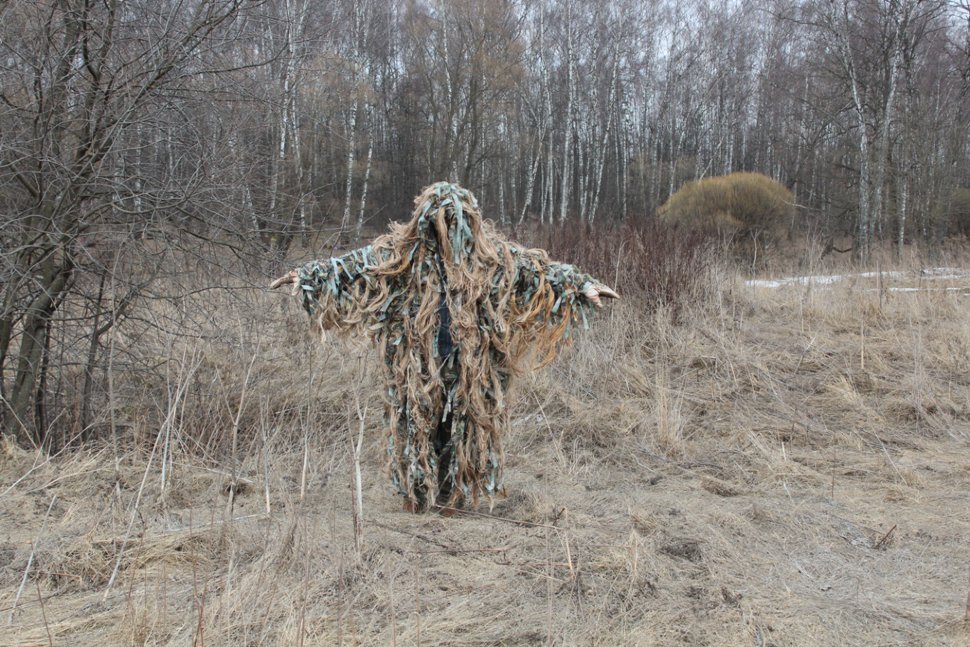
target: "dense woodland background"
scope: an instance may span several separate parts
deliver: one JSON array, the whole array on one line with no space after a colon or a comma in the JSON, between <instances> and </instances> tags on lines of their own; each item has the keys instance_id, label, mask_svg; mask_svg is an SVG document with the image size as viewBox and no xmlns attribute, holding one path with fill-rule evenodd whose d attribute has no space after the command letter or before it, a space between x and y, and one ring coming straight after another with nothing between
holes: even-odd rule
<instances>
[{"instance_id":1,"label":"dense woodland background","mask_svg":"<svg viewBox=\"0 0 970 647\"><path fill-rule=\"evenodd\" d=\"M653 221L659 207L687 181L742 171L762 172L790 189L797 207L787 228L791 236L836 242L865 264L879 244L934 250L950 237L970 231L970 8L966 0L705 1L461 0L267 0L6 0L0 4L0 391L3 429L23 442L60 444L116 426L118 385L112 384L112 370L164 371L165 358L135 351L151 330L218 339L220 323L205 321L208 299L261 284L285 265L283 258L351 246L389 220L406 218L413 196L427 183L448 177L473 189L490 217L509 228L576 227L576 219L602 227Z\"/></svg>"}]
</instances>

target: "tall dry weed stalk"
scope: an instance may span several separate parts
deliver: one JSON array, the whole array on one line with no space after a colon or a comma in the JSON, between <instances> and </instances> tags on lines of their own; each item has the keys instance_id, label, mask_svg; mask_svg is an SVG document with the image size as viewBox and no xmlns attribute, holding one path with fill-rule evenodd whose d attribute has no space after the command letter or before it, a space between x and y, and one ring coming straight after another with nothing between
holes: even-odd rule
<instances>
[{"instance_id":1,"label":"tall dry weed stalk","mask_svg":"<svg viewBox=\"0 0 970 647\"><path fill-rule=\"evenodd\" d=\"M34 561L37 544L46 527L51 510L57 500L56 494L52 498L45 513L38 536L30 543L31 548L27 563L22 576L19 587L10 610L7 625L11 626L13 623L18 604L26 584Z\"/></svg>"},{"instance_id":2,"label":"tall dry weed stalk","mask_svg":"<svg viewBox=\"0 0 970 647\"><path fill-rule=\"evenodd\" d=\"M656 401L655 405L656 429L656 445L663 453L671 457L681 457L685 450L685 420L682 414L682 395L674 392L670 380L672 365L671 349L672 339L672 315L669 309L661 308L653 314L654 336L656 345L655 374L655 383Z\"/></svg>"},{"instance_id":3,"label":"tall dry weed stalk","mask_svg":"<svg viewBox=\"0 0 970 647\"><path fill-rule=\"evenodd\" d=\"M353 412L348 405L347 420L348 444L351 469L351 490L352 494L351 511L353 530L355 563L358 567L362 565L363 535L363 480L361 462L368 406L365 403L362 407L362 393L365 387L366 372L363 355L358 355L356 365L357 378L353 390ZM356 427L357 434L353 433Z\"/></svg>"},{"instance_id":4,"label":"tall dry weed stalk","mask_svg":"<svg viewBox=\"0 0 970 647\"><path fill-rule=\"evenodd\" d=\"M363 483L361 465L361 451L363 443L367 410L366 406L361 409L359 398L355 401L356 409L356 417L358 424L357 434L355 440L354 427L348 413L348 437L352 470L352 514L355 560L359 566L362 562L363 520L363 497L362 493Z\"/></svg>"}]
</instances>

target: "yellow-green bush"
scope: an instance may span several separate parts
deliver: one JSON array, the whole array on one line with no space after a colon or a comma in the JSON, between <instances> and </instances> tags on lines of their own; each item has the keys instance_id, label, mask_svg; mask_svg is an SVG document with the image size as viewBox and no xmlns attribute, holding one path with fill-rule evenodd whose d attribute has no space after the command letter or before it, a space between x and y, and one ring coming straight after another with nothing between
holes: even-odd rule
<instances>
[{"instance_id":1,"label":"yellow-green bush","mask_svg":"<svg viewBox=\"0 0 970 647\"><path fill-rule=\"evenodd\" d=\"M664 221L694 229L730 237L738 241L745 239L777 240L784 236L794 216L795 207L793 194L781 184L762 174L740 172L686 183L658 210L658 216Z\"/></svg>"}]
</instances>

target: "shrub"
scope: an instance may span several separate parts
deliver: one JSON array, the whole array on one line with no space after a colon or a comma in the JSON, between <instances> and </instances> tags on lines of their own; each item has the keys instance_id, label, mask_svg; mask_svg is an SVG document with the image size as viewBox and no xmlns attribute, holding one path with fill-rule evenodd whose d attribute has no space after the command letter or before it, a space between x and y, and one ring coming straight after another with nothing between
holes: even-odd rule
<instances>
[{"instance_id":1,"label":"shrub","mask_svg":"<svg viewBox=\"0 0 970 647\"><path fill-rule=\"evenodd\" d=\"M632 219L617 227L584 223L574 221L540 228L532 233L530 244L546 249L552 259L574 264L617 290L623 298L634 298L644 301L650 309L662 306L670 307L675 318L684 304L704 299L713 284L711 277L718 260L715 241L701 232L685 230L656 220L636 221Z\"/></svg>"},{"instance_id":2,"label":"shrub","mask_svg":"<svg viewBox=\"0 0 970 647\"><path fill-rule=\"evenodd\" d=\"M794 195L781 184L764 175L757 173L733 173L725 176L713 177L686 183L657 211L661 221L682 226L692 230L717 234L735 241L758 240L765 242L776 242L784 236L795 212Z\"/></svg>"}]
</instances>

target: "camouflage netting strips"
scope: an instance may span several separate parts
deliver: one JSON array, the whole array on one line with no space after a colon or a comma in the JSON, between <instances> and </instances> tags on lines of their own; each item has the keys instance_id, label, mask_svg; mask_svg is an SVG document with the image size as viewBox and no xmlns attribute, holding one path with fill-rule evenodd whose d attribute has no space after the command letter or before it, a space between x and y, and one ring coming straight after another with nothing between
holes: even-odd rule
<instances>
[{"instance_id":1,"label":"camouflage netting strips","mask_svg":"<svg viewBox=\"0 0 970 647\"><path fill-rule=\"evenodd\" d=\"M436 504L456 506L468 501L476 506L482 494L489 499L502 490L502 434L509 424L505 396L512 375L525 364L548 364L574 321L585 324L592 304L582 290L598 282L569 265L551 262L543 250L521 248L498 235L490 222L483 222L474 195L459 186L443 182L431 185L418 198L411 222L392 225L391 230L366 247L332 259L310 262L297 271L304 307L322 329L364 332L372 337L383 360L385 415L389 472L392 482L417 510Z\"/></svg>"}]
</instances>

